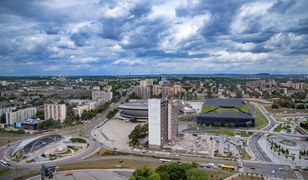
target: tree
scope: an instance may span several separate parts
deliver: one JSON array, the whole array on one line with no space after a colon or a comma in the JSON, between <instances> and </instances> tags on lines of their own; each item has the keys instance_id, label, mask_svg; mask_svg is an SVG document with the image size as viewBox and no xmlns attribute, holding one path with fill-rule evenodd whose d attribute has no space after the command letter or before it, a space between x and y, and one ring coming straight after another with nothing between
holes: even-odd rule
<instances>
[{"instance_id":1,"label":"tree","mask_svg":"<svg viewBox=\"0 0 308 180\"><path fill-rule=\"evenodd\" d=\"M301 100L306 98L307 94L306 92L296 92L290 96L292 97L292 98L297 100Z\"/></svg>"},{"instance_id":2,"label":"tree","mask_svg":"<svg viewBox=\"0 0 308 180\"><path fill-rule=\"evenodd\" d=\"M25 134L26 133L24 129L18 129L16 132L16 134Z\"/></svg>"},{"instance_id":3,"label":"tree","mask_svg":"<svg viewBox=\"0 0 308 180\"><path fill-rule=\"evenodd\" d=\"M142 99L134 92L132 92L128 97L128 99Z\"/></svg>"},{"instance_id":4,"label":"tree","mask_svg":"<svg viewBox=\"0 0 308 180\"><path fill-rule=\"evenodd\" d=\"M43 121L39 123L38 122L37 129L41 130L50 129L61 128L61 123L58 119L58 121L52 119L48 119L48 120Z\"/></svg>"},{"instance_id":5,"label":"tree","mask_svg":"<svg viewBox=\"0 0 308 180\"><path fill-rule=\"evenodd\" d=\"M2 114L0 118L0 123L5 124L6 122L6 114Z\"/></svg>"},{"instance_id":6,"label":"tree","mask_svg":"<svg viewBox=\"0 0 308 180\"><path fill-rule=\"evenodd\" d=\"M138 139L146 137L148 133L148 124L138 124L131 132L129 135L130 142L129 145L132 146L136 146L138 143Z\"/></svg>"},{"instance_id":7,"label":"tree","mask_svg":"<svg viewBox=\"0 0 308 180\"><path fill-rule=\"evenodd\" d=\"M137 169L129 179L130 180L149 180L147 179L156 180L160 180L160 178L159 174L150 169L146 167L142 167L144 168Z\"/></svg>"},{"instance_id":8,"label":"tree","mask_svg":"<svg viewBox=\"0 0 308 180\"><path fill-rule=\"evenodd\" d=\"M111 119L118 111L118 109L116 108L112 110L107 113L106 117L109 119Z\"/></svg>"},{"instance_id":9,"label":"tree","mask_svg":"<svg viewBox=\"0 0 308 180\"><path fill-rule=\"evenodd\" d=\"M242 92L238 90L236 92L236 97L238 98L242 98Z\"/></svg>"},{"instance_id":10,"label":"tree","mask_svg":"<svg viewBox=\"0 0 308 180\"><path fill-rule=\"evenodd\" d=\"M166 165L162 165L157 168L156 171L158 173L159 173L162 180L174 180L183 179L183 180L187 178L186 173L189 169L196 168L197 168L195 164L181 163L183 164L174 163L173 163Z\"/></svg>"},{"instance_id":11,"label":"tree","mask_svg":"<svg viewBox=\"0 0 308 180\"><path fill-rule=\"evenodd\" d=\"M38 110L36 114L36 117L41 119L42 121L44 118L44 110Z\"/></svg>"},{"instance_id":12,"label":"tree","mask_svg":"<svg viewBox=\"0 0 308 180\"><path fill-rule=\"evenodd\" d=\"M303 103L299 104L297 104L296 107L298 109L305 109L305 107Z\"/></svg>"},{"instance_id":13,"label":"tree","mask_svg":"<svg viewBox=\"0 0 308 180\"><path fill-rule=\"evenodd\" d=\"M279 107L280 106L276 103L273 103L271 107L273 108L271 109L278 109Z\"/></svg>"},{"instance_id":14,"label":"tree","mask_svg":"<svg viewBox=\"0 0 308 180\"><path fill-rule=\"evenodd\" d=\"M186 172L187 180L207 180L208 178L208 176L206 172L200 169L194 168L192 169L190 169Z\"/></svg>"}]
</instances>

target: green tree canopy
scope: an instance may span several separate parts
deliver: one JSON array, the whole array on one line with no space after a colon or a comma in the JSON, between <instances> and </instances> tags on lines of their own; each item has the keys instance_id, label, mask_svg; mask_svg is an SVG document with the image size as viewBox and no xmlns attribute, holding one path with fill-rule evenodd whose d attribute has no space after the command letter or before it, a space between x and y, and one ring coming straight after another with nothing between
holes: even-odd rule
<instances>
[{"instance_id":1,"label":"green tree canopy","mask_svg":"<svg viewBox=\"0 0 308 180\"><path fill-rule=\"evenodd\" d=\"M148 179L155 180L160 180L160 178L159 174L150 169L146 167L142 167L144 168L137 169L130 178L129 180L150 180Z\"/></svg>"}]
</instances>

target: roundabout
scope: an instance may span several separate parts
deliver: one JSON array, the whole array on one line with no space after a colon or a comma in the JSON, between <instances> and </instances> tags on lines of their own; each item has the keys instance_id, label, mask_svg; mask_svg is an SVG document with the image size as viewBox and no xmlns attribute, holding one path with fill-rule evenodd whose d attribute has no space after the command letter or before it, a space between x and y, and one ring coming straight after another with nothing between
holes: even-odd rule
<instances>
[{"instance_id":1,"label":"roundabout","mask_svg":"<svg viewBox=\"0 0 308 180\"><path fill-rule=\"evenodd\" d=\"M68 137L56 134L48 135L38 136L14 143L1 148L0 159L5 161L9 163L12 168L31 168L35 169L40 168L42 164L49 165L58 165L67 163L71 163L77 160L83 159L91 155L96 152L99 148L99 144L89 138L73 137Z\"/></svg>"}]
</instances>

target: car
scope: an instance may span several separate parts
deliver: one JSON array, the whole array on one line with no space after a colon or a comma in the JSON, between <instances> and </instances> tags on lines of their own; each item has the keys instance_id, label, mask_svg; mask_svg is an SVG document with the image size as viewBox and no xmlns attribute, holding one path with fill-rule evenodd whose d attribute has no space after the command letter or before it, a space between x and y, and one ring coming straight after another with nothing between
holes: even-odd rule
<instances>
[{"instance_id":1,"label":"car","mask_svg":"<svg viewBox=\"0 0 308 180\"><path fill-rule=\"evenodd\" d=\"M256 170L257 169L253 167L249 168L252 170Z\"/></svg>"},{"instance_id":2,"label":"car","mask_svg":"<svg viewBox=\"0 0 308 180\"><path fill-rule=\"evenodd\" d=\"M275 172L275 170L272 170L272 174L276 173Z\"/></svg>"}]
</instances>

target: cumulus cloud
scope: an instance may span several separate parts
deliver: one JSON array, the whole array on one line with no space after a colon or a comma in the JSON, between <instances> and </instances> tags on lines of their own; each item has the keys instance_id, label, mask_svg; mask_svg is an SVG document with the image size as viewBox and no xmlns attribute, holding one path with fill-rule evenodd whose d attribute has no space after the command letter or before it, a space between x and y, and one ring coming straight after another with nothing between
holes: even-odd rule
<instances>
[{"instance_id":1,"label":"cumulus cloud","mask_svg":"<svg viewBox=\"0 0 308 180\"><path fill-rule=\"evenodd\" d=\"M115 0L102 1L98 0L68 0L34 1L1 0L0 5L0 75L83 74L128 74L128 72L134 72L138 74L157 73L255 73L259 72L286 73L306 73L308 67L307 63L308 55L308 17L306 11L308 2L304 0L293 1L289 0L241 0L216 2L211 0L173 0L169 1Z\"/></svg>"},{"instance_id":2,"label":"cumulus cloud","mask_svg":"<svg viewBox=\"0 0 308 180\"><path fill-rule=\"evenodd\" d=\"M123 59L119 59L115 61L111 64L120 65L142 65L146 63L140 60L135 60Z\"/></svg>"}]
</instances>

